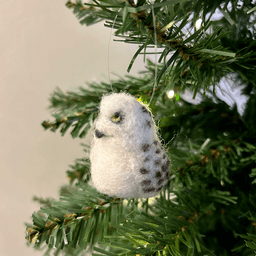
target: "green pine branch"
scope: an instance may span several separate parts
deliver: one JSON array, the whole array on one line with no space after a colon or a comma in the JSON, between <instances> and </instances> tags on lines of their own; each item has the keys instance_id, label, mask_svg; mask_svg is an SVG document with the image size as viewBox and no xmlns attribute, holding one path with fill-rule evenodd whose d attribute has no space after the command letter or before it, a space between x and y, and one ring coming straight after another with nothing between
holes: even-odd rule
<instances>
[{"instance_id":1,"label":"green pine branch","mask_svg":"<svg viewBox=\"0 0 256 256\"><path fill-rule=\"evenodd\" d=\"M69 180L70 185L74 184L75 181L78 181L75 183L79 184L81 182L87 182L89 181L91 176L90 171L90 161L88 157L86 159L86 157L84 158L76 159L74 165L69 165L70 169L66 172ZM89 153L90 146L86 145L87 144L82 144L84 147L84 153L85 151L88 155Z\"/></svg>"},{"instance_id":2,"label":"green pine branch","mask_svg":"<svg viewBox=\"0 0 256 256\"><path fill-rule=\"evenodd\" d=\"M105 197L99 193L93 188L85 184L78 185L76 190L71 190L67 193L62 194L59 202L55 201L52 202L50 207L41 207L40 212L32 214L33 220L33 226L28 226L27 231L27 239L35 244L35 248L40 249L43 243L47 243L49 248L62 248L66 247L86 249L87 244L92 245L102 238L103 234L112 234L114 230L110 222L116 223L120 219L115 217L118 215L121 217L124 210L121 199Z\"/></svg>"},{"instance_id":3,"label":"green pine branch","mask_svg":"<svg viewBox=\"0 0 256 256\"><path fill-rule=\"evenodd\" d=\"M90 169L89 160L87 157L86 159L82 158L83 159L76 159L75 164L76 165L70 165L71 168L72 169L67 171L67 177L69 178L70 184L73 184L74 181L77 180L79 184L80 181L89 181L90 177Z\"/></svg>"},{"instance_id":4,"label":"green pine branch","mask_svg":"<svg viewBox=\"0 0 256 256\"><path fill-rule=\"evenodd\" d=\"M226 74L230 72L235 72L238 68L249 69L255 69L255 65L251 65L255 60L255 51L248 52L253 46L255 42L255 38L246 36L246 40L243 36L237 38L237 45L243 41L243 50L239 47L234 48L234 44L227 44L226 38L234 38L234 34L241 28L237 26L240 16L234 16L234 13L238 13L248 20L248 16L247 12L249 7L244 4L242 9L238 9L239 5L233 3L233 8L231 14L227 7L228 1L221 1L218 3L210 1L195 1L165 1L157 1L151 5L145 1L138 1L137 6L133 2L113 1L102 1L95 1L91 4L78 1L74 3L68 0L67 7L72 8L82 24L86 24L84 17L95 17L99 16L105 20L105 26L117 29L116 35L124 39L123 42L140 44L139 48L132 59L128 69L128 73L137 56L141 53L146 55L146 49L151 47L156 44L161 53L159 61L164 60L165 67L160 70L157 82L159 82L162 75L171 76L171 82L173 86L180 83L189 87L194 91L194 96L198 91L198 86L204 84L205 89L208 89L210 85L215 84ZM211 17L218 7L223 13L225 18L217 21L210 21ZM196 17L202 17L203 22L201 28L197 30L193 29L196 21ZM94 11L88 12L84 11L85 5L95 6ZM152 7L156 16L155 26L154 28L153 13ZM224 7L220 9L220 3L225 3ZM248 27L245 33L251 32ZM208 19L206 19L206 14L210 14ZM156 43L154 34L156 34L157 41ZM209 32L210 27L213 32ZM170 58L169 54L174 54ZM193 18L190 17L193 12ZM172 62L176 64L171 66ZM229 26L226 26L227 21Z\"/></svg>"}]
</instances>

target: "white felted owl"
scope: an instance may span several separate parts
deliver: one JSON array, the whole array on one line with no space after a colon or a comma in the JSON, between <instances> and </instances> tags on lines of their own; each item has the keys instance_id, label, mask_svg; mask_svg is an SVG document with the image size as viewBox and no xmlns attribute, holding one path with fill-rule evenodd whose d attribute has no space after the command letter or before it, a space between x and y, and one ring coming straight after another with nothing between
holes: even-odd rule
<instances>
[{"instance_id":1,"label":"white felted owl","mask_svg":"<svg viewBox=\"0 0 256 256\"><path fill-rule=\"evenodd\" d=\"M92 139L90 157L92 182L97 190L101 193L122 198L146 198L155 196L163 187L167 182L169 178L169 161L158 139L156 127L151 114L147 107L136 100L136 98L126 93L123 92L119 93L114 93L103 96L100 105L100 111L95 123L95 133Z\"/></svg>"}]
</instances>

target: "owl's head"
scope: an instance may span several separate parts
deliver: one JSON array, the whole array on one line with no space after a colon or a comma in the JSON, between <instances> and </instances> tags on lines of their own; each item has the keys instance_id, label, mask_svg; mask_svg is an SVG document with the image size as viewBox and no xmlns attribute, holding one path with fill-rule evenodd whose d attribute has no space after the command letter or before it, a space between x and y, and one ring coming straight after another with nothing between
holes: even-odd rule
<instances>
[{"instance_id":1,"label":"owl's head","mask_svg":"<svg viewBox=\"0 0 256 256\"><path fill-rule=\"evenodd\" d=\"M103 96L100 103L100 112L98 117L95 123L95 133L96 139L111 139L111 137L121 137L125 140L130 140L131 142L144 140L148 140L152 137L153 141L154 130L155 126L152 117L152 115L145 105L137 101L137 99L131 95L124 92L119 93L114 93L108 94Z\"/></svg>"}]
</instances>

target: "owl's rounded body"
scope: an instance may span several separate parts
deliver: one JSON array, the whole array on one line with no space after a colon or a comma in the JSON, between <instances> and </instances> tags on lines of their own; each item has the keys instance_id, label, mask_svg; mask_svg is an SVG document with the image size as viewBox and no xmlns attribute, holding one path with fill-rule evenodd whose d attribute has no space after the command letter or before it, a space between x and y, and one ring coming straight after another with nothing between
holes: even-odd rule
<instances>
[{"instance_id":1,"label":"owl's rounded body","mask_svg":"<svg viewBox=\"0 0 256 256\"><path fill-rule=\"evenodd\" d=\"M91 175L93 183L97 190L101 193L122 198L145 198L155 196L163 187L167 182L169 178L169 166L170 162L167 157L156 134L156 127L150 112L146 107L129 94L123 93L111 93L113 94L103 96L100 105L100 112L95 124L95 133L92 141L90 154L91 168Z\"/></svg>"}]
</instances>

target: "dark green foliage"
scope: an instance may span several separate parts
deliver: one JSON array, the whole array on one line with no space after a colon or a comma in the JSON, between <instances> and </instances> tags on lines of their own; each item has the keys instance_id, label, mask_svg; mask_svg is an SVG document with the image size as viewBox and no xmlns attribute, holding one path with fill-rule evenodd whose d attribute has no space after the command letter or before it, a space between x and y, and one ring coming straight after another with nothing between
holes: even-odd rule
<instances>
[{"instance_id":1,"label":"dark green foliage","mask_svg":"<svg viewBox=\"0 0 256 256\"><path fill-rule=\"evenodd\" d=\"M167 185L155 200L143 199L137 200L133 199L125 200L102 195L88 184L90 177L90 162L88 156L76 160L67 172L71 185L60 188L60 201L34 197L43 207L32 215L34 225L26 224L28 229L27 240L35 242L34 248L41 249L44 245L48 249L45 254L84 255L86 247L95 248L91 255L203 256L207 255L226 256L255 256L256 246L256 88L255 5L250 1L227 1L157 0L152 4L145 0L138 0L137 5L131 0L126 1L110 0L94 0L83 4L82 1L67 2L66 6L71 9L82 24L91 25L104 20L106 27L113 28L122 42L138 44L139 47L127 68L129 72L138 55L143 53L146 60L147 50L157 44L159 55L157 67L147 59L146 69L137 76L127 76L111 83L115 92L125 91L147 103L154 92L150 107L171 163L170 170L170 179ZM50 109L54 110L54 122L44 121L42 124L45 129L58 130L64 136L68 130L73 138L84 138L98 114L98 108L102 95L111 92L110 83L88 83L90 90L79 88L79 92L63 92L57 88L50 98ZM215 89L222 77L227 77L231 74L234 79L235 85L242 88L242 93L248 97L243 116L239 114L236 103L232 108L215 95ZM185 89L191 89L194 97L200 93L204 101L196 105L186 102L182 95ZM215 21L209 20L218 9L224 16ZM194 25L198 18L202 19L202 28L195 30ZM170 90L175 90L175 97L169 99L166 93ZM83 144L85 153L89 153L90 147ZM155 67L158 75L154 85ZM206 96L207 91L212 97Z\"/></svg>"},{"instance_id":2,"label":"dark green foliage","mask_svg":"<svg viewBox=\"0 0 256 256\"><path fill-rule=\"evenodd\" d=\"M106 21L105 26L117 28L116 35L124 39L121 40L127 43L135 43L141 45L138 51L134 56L128 69L129 71L138 54L144 49L144 55L147 47L157 44L162 53L160 60L164 60L165 66L158 73L158 82L165 72L167 76L171 76L171 90L177 85L188 87L196 94L201 86L207 91L211 84L215 84L228 72L237 72L238 68L247 70L250 69L251 74L255 73L255 65L251 65L255 60L255 50L253 53L253 48L255 38L250 30L254 30L254 20L249 22L249 18L254 16L246 14L253 5L246 3L240 8L236 1L191 1L187 0L181 1L156 1L152 6L144 3L146 1L138 1L137 6L132 2L105 1L94 1L92 5L101 7L93 13L87 13L88 17L92 17L96 16L103 17ZM217 21L209 21L212 15L220 5L223 4L221 10L225 17ZM195 31L193 27L195 22L201 16L204 24L199 30ZM153 26L152 7L156 16L156 22L157 26L156 30L157 38L157 43L153 36L155 31ZM81 8L81 2L72 3L69 1L67 5L77 13L77 6ZM173 62L176 64L169 70L166 68ZM232 3L232 8L229 12L228 3ZM211 33L207 30L210 26L214 33ZM177 54L168 57L174 50ZM250 82L254 81L251 77Z\"/></svg>"}]
</instances>

